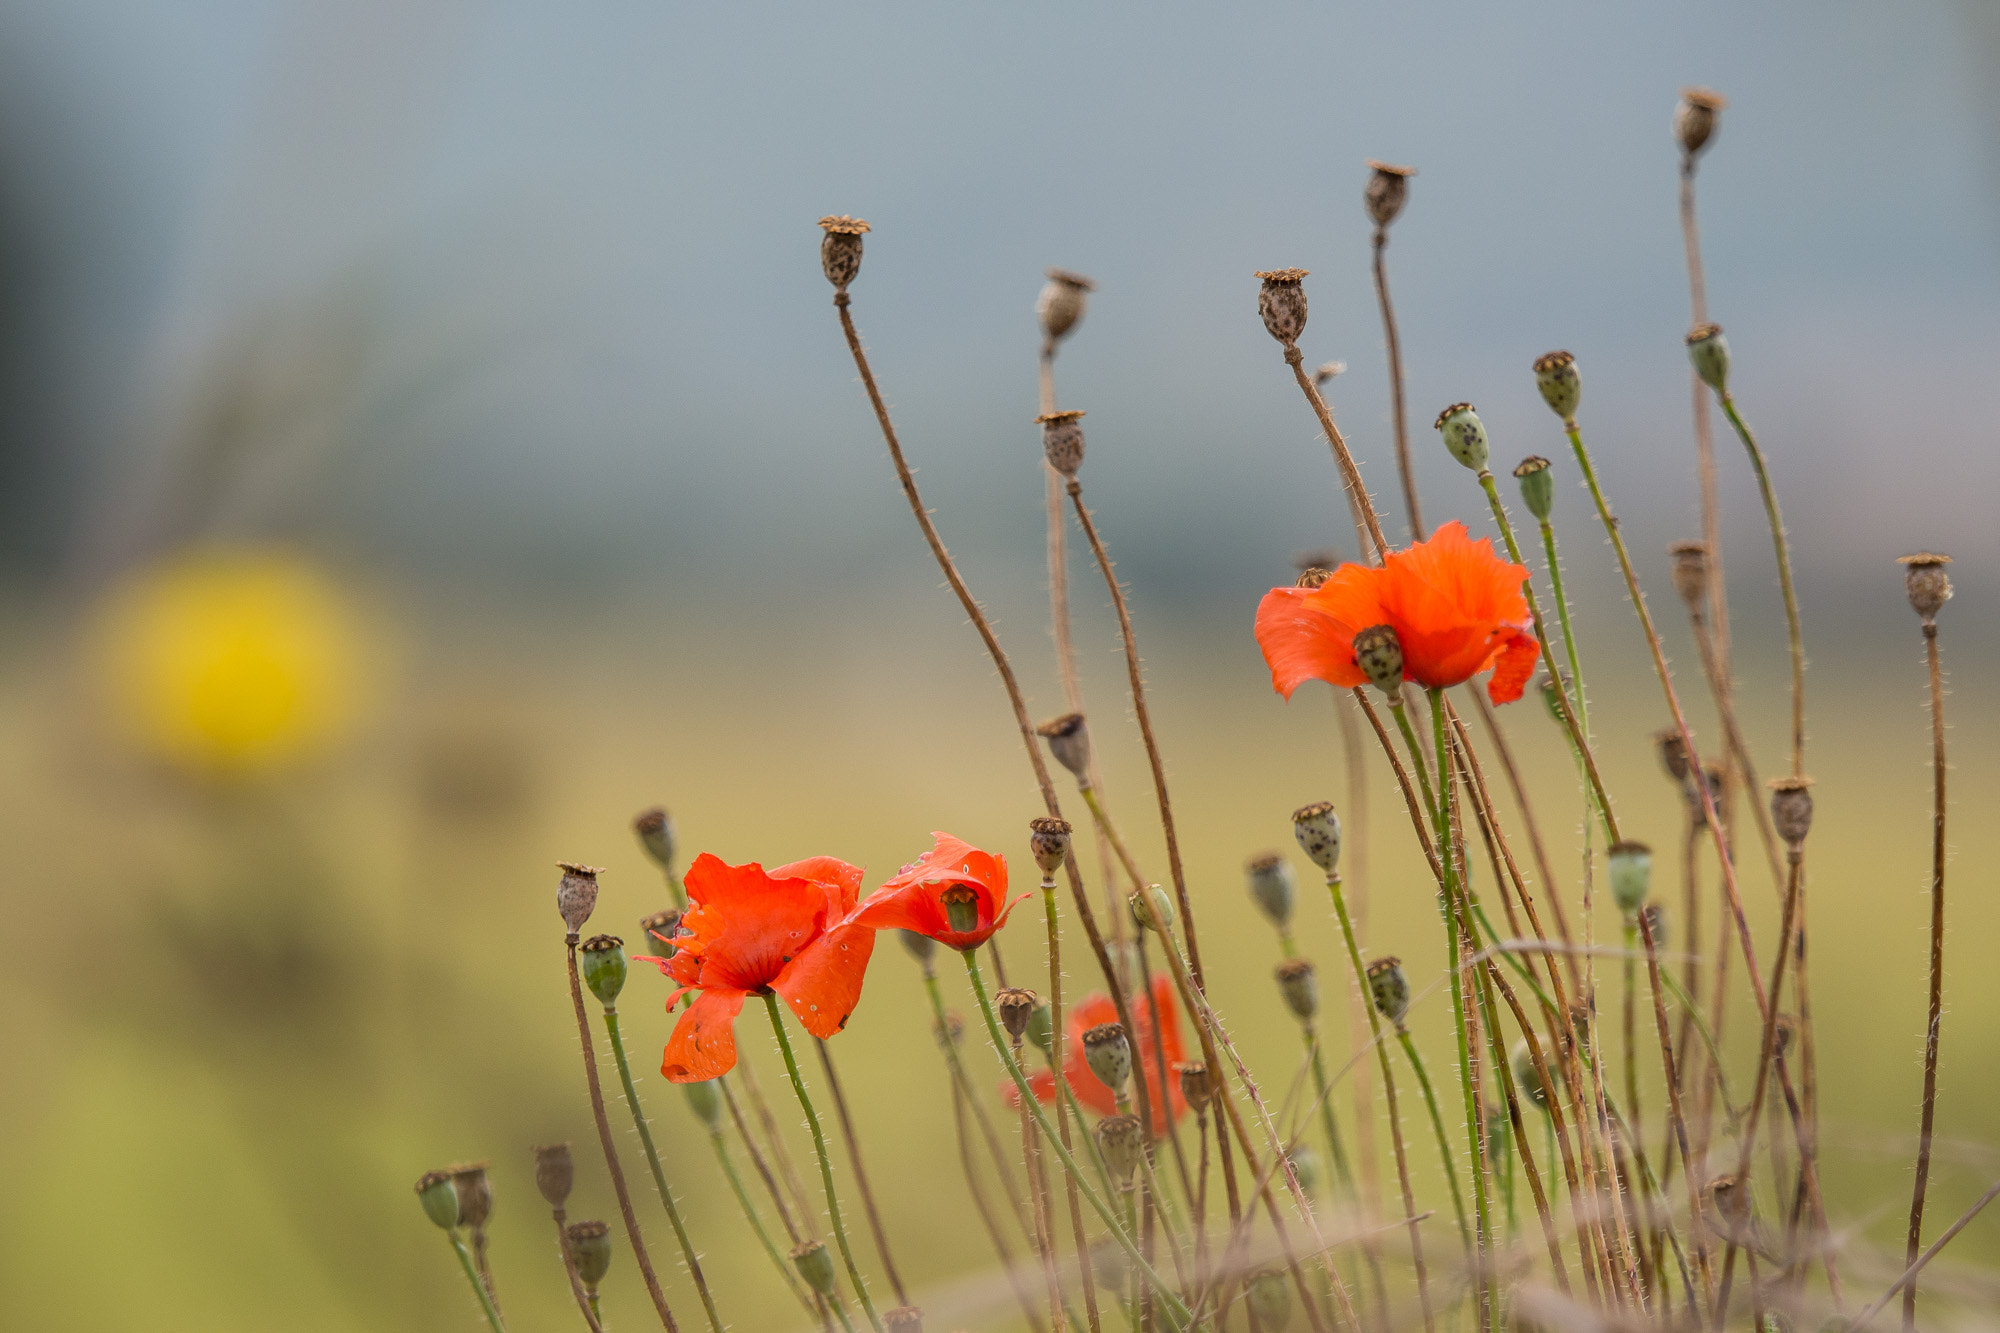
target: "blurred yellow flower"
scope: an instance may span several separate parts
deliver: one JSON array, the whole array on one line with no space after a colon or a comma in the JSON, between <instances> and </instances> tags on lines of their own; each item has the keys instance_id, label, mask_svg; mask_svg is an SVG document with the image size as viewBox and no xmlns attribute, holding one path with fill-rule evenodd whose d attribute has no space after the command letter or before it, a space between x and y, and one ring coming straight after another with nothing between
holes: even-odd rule
<instances>
[{"instance_id":1,"label":"blurred yellow flower","mask_svg":"<svg viewBox=\"0 0 2000 1333\"><path fill-rule=\"evenodd\" d=\"M138 571L113 592L105 605L101 643L107 675L118 710L137 741L166 758L206 773L236 776L262 774L321 751L349 728L358 712L363 638L355 611L335 583L310 560L282 548L227 548L182 552Z\"/></svg>"}]
</instances>

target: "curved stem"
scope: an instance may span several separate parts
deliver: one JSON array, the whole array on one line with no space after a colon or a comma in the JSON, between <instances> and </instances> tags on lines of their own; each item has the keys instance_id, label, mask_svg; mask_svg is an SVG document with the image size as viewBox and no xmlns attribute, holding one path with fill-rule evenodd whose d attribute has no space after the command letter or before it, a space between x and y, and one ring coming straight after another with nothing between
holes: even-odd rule
<instances>
[{"instance_id":1,"label":"curved stem","mask_svg":"<svg viewBox=\"0 0 2000 1333\"><path fill-rule=\"evenodd\" d=\"M471 1252L455 1227L447 1234L469 1282L474 1289L487 1322L494 1333L506 1333L506 1328L476 1267Z\"/></svg>"},{"instance_id":2,"label":"curved stem","mask_svg":"<svg viewBox=\"0 0 2000 1333\"><path fill-rule=\"evenodd\" d=\"M816 1313L811 1296L800 1284L794 1267L779 1250L761 1220L730 1158L722 1131L718 1128L708 1131L719 1165L732 1192L764 1251L779 1271L787 1286L811 1316Z\"/></svg>"},{"instance_id":3,"label":"curved stem","mask_svg":"<svg viewBox=\"0 0 2000 1333\"><path fill-rule=\"evenodd\" d=\"M847 1148L850 1164L880 1260L899 1305L909 1305L908 1297L892 1258L886 1231L867 1175L860 1148L837 1071L825 1041L816 1037L814 1043L833 1101L837 1119Z\"/></svg>"},{"instance_id":4,"label":"curved stem","mask_svg":"<svg viewBox=\"0 0 2000 1333\"><path fill-rule=\"evenodd\" d=\"M807 1120L819 1165L830 1224L851 1283L870 1323L877 1333L883 1333L883 1325L873 1305L853 1254L839 1206L828 1147L820 1119L806 1090L791 1042L786 1031L778 998L775 993L768 991L762 996L794 1091Z\"/></svg>"},{"instance_id":5,"label":"curved stem","mask_svg":"<svg viewBox=\"0 0 2000 1333\"><path fill-rule=\"evenodd\" d=\"M1449 1186L1456 1219L1467 1253L1475 1251L1471 1224L1466 1214L1462 1191L1454 1169L1454 1158L1433 1087L1423 1060L1407 1029L1398 1027L1397 1037L1416 1076L1433 1128L1440 1152L1445 1175Z\"/></svg>"},{"instance_id":6,"label":"curved stem","mask_svg":"<svg viewBox=\"0 0 2000 1333\"><path fill-rule=\"evenodd\" d=\"M1941 669L1935 621L1927 618L1924 627L1932 720L1934 806L1928 1017L1918 1155L1916 1161L1905 1264L1916 1265L1928 1181L1935 1111L1937 1071L1942 1014L1942 976L1945 918L1946 794L1946 760ZM1905 1330L1914 1328L1917 1286L1912 1273L1904 1288L1903 1317Z\"/></svg>"},{"instance_id":7,"label":"curved stem","mask_svg":"<svg viewBox=\"0 0 2000 1333\"><path fill-rule=\"evenodd\" d=\"M611 1006L605 1005L603 1015L609 1042L628 1106L659 1194L714 1333L722 1333L723 1324L716 1309L696 1253L666 1179L648 1122L641 1107L620 1032L617 1011Z\"/></svg>"},{"instance_id":8,"label":"curved stem","mask_svg":"<svg viewBox=\"0 0 2000 1333\"><path fill-rule=\"evenodd\" d=\"M1719 394L1722 408L1748 452L1758 483L1774 545L1787 621L1791 671L1792 709L1792 774L1802 776L1805 738L1804 672L1805 662L1801 623L1785 529L1764 456L1752 433L1738 412L1731 396L1725 390Z\"/></svg>"},{"instance_id":9,"label":"curved stem","mask_svg":"<svg viewBox=\"0 0 2000 1333\"><path fill-rule=\"evenodd\" d=\"M1386 226L1378 226L1373 233L1373 276L1384 329L1391 383L1394 430L1398 473L1405 500L1412 540L1421 542L1426 536L1413 471L1407 429L1405 397L1399 335L1389 292L1385 264L1385 252L1388 239Z\"/></svg>"}]
</instances>

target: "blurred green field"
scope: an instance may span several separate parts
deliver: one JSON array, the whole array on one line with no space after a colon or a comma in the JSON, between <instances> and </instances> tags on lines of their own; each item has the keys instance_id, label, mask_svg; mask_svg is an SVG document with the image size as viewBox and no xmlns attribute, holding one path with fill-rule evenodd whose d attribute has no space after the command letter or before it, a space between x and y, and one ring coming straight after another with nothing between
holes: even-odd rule
<instances>
[{"instance_id":1,"label":"blurred green field","mask_svg":"<svg viewBox=\"0 0 2000 1333\"><path fill-rule=\"evenodd\" d=\"M492 1247L502 1301L517 1331L574 1321L528 1158L531 1143L574 1140L580 1172L571 1218L614 1215L581 1083L552 898L558 857L607 866L594 929L625 934L667 898L626 827L641 806L668 804L687 850L770 864L826 852L866 865L874 885L948 829L1025 864L1024 822L1040 810L997 684L944 592L903 602L801 609L779 633L726 608L680 608L645 631L609 610L424 606L381 596L382 684L358 736L320 761L265 782L199 783L136 756L102 718L81 632L18 616L8 638L28 641L0 688L0 827L11 850L0 993L0 1296L10 1327L50 1330L471 1329L478 1317L446 1248L409 1193L421 1170L458 1159L491 1158L497 1195ZM1928 853L1927 735L1914 620L1904 640L1846 644L1811 673L1819 821L1811 843L1813 954L1826 1123L1824 1177L1837 1225L1850 1228L1849 1290L1867 1293L1901 1267L1870 1247L1899 1247L1919 1082ZM1297 1034L1270 981L1275 941L1242 892L1241 861L1289 843L1289 811L1342 792L1334 712L1317 686L1286 706L1270 692L1242 614L1224 622L1145 615L1140 622L1216 1003L1268 1083L1282 1089L1296 1068ZM935 1329L1019 1326L957 1174L945 1082L914 964L885 939L852 1025L834 1043L906 1275ZM2000 855L2000 829L1983 813L2000 789L2000 679L1965 660L1954 696L1955 865L1933 1232L1996 1175L2000 973L1986 964L2000 919L1985 873ZM665 979L636 971L621 1006L647 1076L642 1085L726 1318L743 1330L798 1323L736 1212L680 1094L651 1073L668 1028ZM1657 847L1660 890L1677 884L1678 803L1646 741L1663 717L1628 623L1611 607L1592 623L1593 717L1627 830ZM1374 755L1370 949L1402 954L1420 991L1437 978L1443 946L1402 813ZM1152 874L1165 866L1112 636L1092 605L1082 638L1108 792ZM1503 711L1532 780L1557 866L1575 866L1581 804L1559 740L1537 704ZM2000 1296L2000 1221L1982 1221L1958 1243L1949 1281ZM1784 703L1754 641L1742 647L1754 746L1773 757ZM1043 713L1058 712L1035 607L1000 617ZM700 1314L640 1171L633 1185L686 1327ZM651 1316L622 1245L605 1296L611 1327L640 1328ZM1316 894L1302 894L1301 942L1332 979L1341 974L1337 931ZM1433 993L1413 1022L1436 1067L1448 1063L1447 1005ZM1033 915L1002 936L1017 981L1039 966ZM1752 855L1743 878L1764 941L1775 931L1775 896ZM781 1067L747 1011L742 1050L776 1094ZM1420 1193L1441 1200L1427 1144ZM967 1041L974 1067L999 1077L980 1042Z\"/></svg>"}]
</instances>

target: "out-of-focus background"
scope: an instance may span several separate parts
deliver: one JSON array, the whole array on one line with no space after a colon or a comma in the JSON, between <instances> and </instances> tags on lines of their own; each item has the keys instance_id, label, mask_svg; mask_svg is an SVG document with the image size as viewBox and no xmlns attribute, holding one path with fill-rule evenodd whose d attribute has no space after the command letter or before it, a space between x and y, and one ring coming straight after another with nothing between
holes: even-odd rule
<instances>
[{"instance_id":1,"label":"out-of-focus background","mask_svg":"<svg viewBox=\"0 0 2000 1333\"><path fill-rule=\"evenodd\" d=\"M769 863L830 852L886 877L942 827L1012 855L1037 804L995 677L918 541L833 320L813 219L849 211L874 223L854 307L930 502L1044 715L1060 711L1044 611L1033 301L1048 264L1088 272L1101 287L1057 365L1062 403L1089 409L1088 491L1131 591L1221 1007L1282 1085L1297 1043L1267 977L1274 945L1241 891L1242 858L1285 841L1292 807L1339 791L1338 735L1323 691L1277 700L1248 631L1256 596L1347 530L1326 448L1255 313L1255 268L1311 268L1307 358L1348 363L1329 391L1384 503L1394 500L1386 374L1368 270L1364 156L1420 167L1389 251L1428 517L1491 525L1427 424L1447 401L1479 403L1500 462L1563 448L1527 367L1551 346L1575 350L1586 379L1583 419L1707 733L1715 732L1665 574L1665 544L1697 533L1671 106L1681 85L1713 84L1732 100L1699 176L1711 306L1735 346L1737 395L1769 449L1802 569L1819 808L1813 895L1829 1190L1861 1290L1891 1276L1916 1118L1927 873L1927 749L1918 635L1892 557L1923 546L1953 552L1959 596L1944 615L1958 793L1937 1225L1992 1179L1999 912L1984 891L2000 840L1979 811L2000 793L1992 367L2000 358L2000 16L1988 5L1262 7L548 6L404 0L67 0L0 6L0 894L0 1302L12 1326L52 1330L470 1328L477 1315L408 1185L427 1166L492 1158L500 1291L518 1329L573 1319L529 1177L528 1144L575 1139L582 1176L571 1216L610 1215L564 997L553 861L607 866L597 928L626 934L667 899L627 829L639 807L667 803L689 849ZM913 964L886 943L839 1053L916 1293L939 1327L1012 1327L952 1164L949 1110ZM1607 766L1630 830L1670 850L1680 815L1645 738L1665 720L1608 552L1566 470L1558 510ZM1783 634L1763 520L1738 449L1722 438L1726 539L1748 726L1767 770L1782 766ZM790 1321L675 1089L643 1081L727 1315L742 1329ZM1111 796L1156 874L1163 864L1102 583L1077 565L1079 639ZM1442 951L1418 865L1377 771L1371 945L1420 961ZM1559 741L1527 706L1507 711L1559 863L1573 864L1581 810ZM636 975L622 1005L647 1072L667 1031L663 981ZM1981 1223L1948 1278L1976 1294L2000 1244ZM623 1253L606 1297L624 1327L647 1317ZM1334 971L1338 938L1309 895L1303 943ZM643 1211L684 1314L697 1311L644 1192ZM746 1029L744 1052L777 1088L769 1040ZM1773 895L1747 876L1768 939Z\"/></svg>"}]
</instances>

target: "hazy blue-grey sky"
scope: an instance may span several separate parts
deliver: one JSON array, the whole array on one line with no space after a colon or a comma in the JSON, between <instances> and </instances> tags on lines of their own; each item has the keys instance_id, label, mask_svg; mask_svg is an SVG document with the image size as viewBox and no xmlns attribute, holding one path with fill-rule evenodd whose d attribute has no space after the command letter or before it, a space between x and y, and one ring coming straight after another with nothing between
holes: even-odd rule
<instances>
[{"instance_id":1,"label":"hazy blue-grey sky","mask_svg":"<svg viewBox=\"0 0 2000 1333\"><path fill-rule=\"evenodd\" d=\"M1405 339L1414 440L1432 521L1480 508L1428 424L1443 403L1473 399L1494 434L1497 464L1563 445L1527 371L1535 354L1566 345L1585 367L1585 425L1643 550L1695 530L1683 333L1688 322L1668 118L1679 86L1711 83L1732 99L1700 178L1712 308L1736 347L1738 396L1770 449L1817 597L1881 580L1886 556L1928 543L1994 573L1991 368L2000 357L2000 175L1996 175L1996 21L1978 4L1109 6L530 4L400 0L18 0L0 9L0 143L7 377L17 403L6 474L16 553L88 567L180 530L316 532L378 567L716 595L795 570L848 592L928 582L816 268L819 214L852 211L874 222L854 307L933 503L969 564L1028 578L1039 558L1033 298L1050 263L1091 273L1102 288L1058 366L1063 404L1089 409L1087 482L1129 576L1163 596L1268 585L1288 554L1342 530L1327 452L1255 313L1255 268L1311 268L1308 360L1345 359L1336 405L1378 488L1393 487L1382 342L1368 280L1363 157L1420 167L1389 254ZM175 479L220 448L251 458L213 498L188 506ZM1723 441L1738 550L1763 540L1746 469Z\"/></svg>"}]
</instances>

